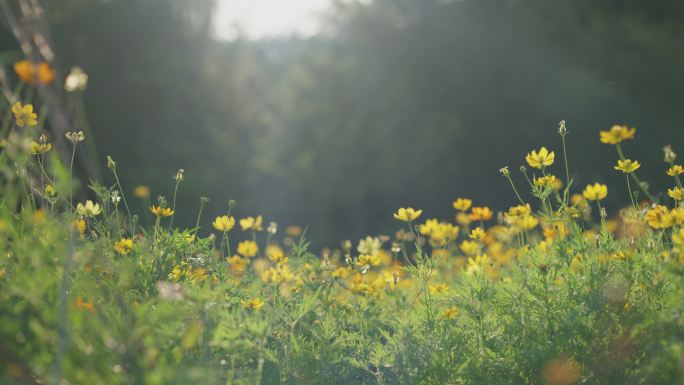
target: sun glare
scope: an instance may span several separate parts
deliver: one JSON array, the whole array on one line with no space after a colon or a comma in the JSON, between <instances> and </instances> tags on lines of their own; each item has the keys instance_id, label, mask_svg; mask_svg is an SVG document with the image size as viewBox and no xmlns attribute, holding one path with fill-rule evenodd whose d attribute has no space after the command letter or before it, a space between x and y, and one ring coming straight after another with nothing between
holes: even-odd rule
<instances>
[{"instance_id":1,"label":"sun glare","mask_svg":"<svg viewBox=\"0 0 684 385\"><path fill-rule=\"evenodd\" d=\"M331 0L219 0L214 17L214 31L216 38L224 40L233 40L242 34L248 38L253 39L293 35L303 37L315 35L319 29L318 17L330 6Z\"/></svg>"}]
</instances>

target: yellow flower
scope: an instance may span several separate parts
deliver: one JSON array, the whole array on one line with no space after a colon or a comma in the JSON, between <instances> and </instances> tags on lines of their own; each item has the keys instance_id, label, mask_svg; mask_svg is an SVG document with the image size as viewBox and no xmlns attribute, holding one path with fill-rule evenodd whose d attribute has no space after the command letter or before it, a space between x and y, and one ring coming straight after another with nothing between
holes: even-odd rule
<instances>
[{"instance_id":1,"label":"yellow flower","mask_svg":"<svg viewBox=\"0 0 684 385\"><path fill-rule=\"evenodd\" d=\"M85 233L87 226L86 221L82 219L76 219L72 221L72 228L78 231L79 235L83 236Z\"/></svg>"},{"instance_id":2,"label":"yellow flower","mask_svg":"<svg viewBox=\"0 0 684 385\"><path fill-rule=\"evenodd\" d=\"M122 238L122 239L116 242L114 246L115 251L120 254L122 255L126 255L130 253L133 249L134 243L132 239L124 238Z\"/></svg>"},{"instance_id":3,"label":"yellow flower","mask_svg":"<svg viewBox=\"0 0 684 385\"><path fill-rule=\"evenodd\" d=\"M14 69L19 78L25 83L33 85L46 85L52 82L55 76L55 72L47 62L43 62L36 64L32 63L27 60L22 60L14 63Z\"/></svg>"},{"instance_id":4,"label":"yellow flower","mask_svg":"<svg viewBox=\"0 0 684 385\"><path fill-rule=\"evenodd\" d=\"M684 227L677 232L672 235L672 239L673 243L681 248L684 247Z\"/></svg>"},{"instance_id":5,"label":"yellow flower","mask_svg":"<svg viewBox=\"0 0 684 385\"><path fill-rule=\"evenodd\" d=\"M407 222L411 222L418 218L422 213L422 210L416 210L410 207L406 207L408 208L399 208L397 212L395 213L394 214L394 218L403 221Z\"/></svg>"},{"instance_id":6,"label":"yellow flower","mask_svg":"<svg viewBox=\"0 0 684 385\"><path fill-rule=\"evenodd\" d=\"M447 319L452 319L452 320L456 318L458 314L458 310L456 306L453 306L443 310L442 314L442 318L443 317Z\"/></svg>"},{"instance_id":7,"label":"yellow flower","mask_svg":"<svg viewBox=\"0 0 684 385\"><path fill-rule=\"evenodd\" d=\"M555 154L553 151L549 151L543 146L538 152L532 151L526 155L526 160L529 165L534 168L542 169L553 164L555 159Z\"/></svg>"},{"instance_id":8,"label":"yellow flower","mask_svg":"<svg viewBox=\"0 0 684 385\"><path fill-rule=\"evenodd\" d=\"M507 217L522 217L531 214L531 208L529 204L524 204L526 205L520 205L511 207L506 214Z\"/></svg>"},{"instance_id":9,"label":"yellow flower","mask_svg":"<svg viewBox=\"0 0 684 385\"><path fill-rule=\"evenodd\" d=\"M477 220L482 221L487 221L491 219L493 215L493 214L492 210L488 207L484 206L486 207L472 207L471 212L469 215L469 219L475 221Z\"/></svg>"},{"instance_id":10,"label":"yellow flower","mask_svg":"<svg viewBox=\"0 0 684 385\"><path fill-rule=\"evenodd\" d=\"M148 186L144 185L139 185L134 188L133 193L137 198L143 199L147 199L149 198L151 194L151 190Z\"/></svg>"},{"instance_id":11,"label":"yellow flower","mask_svg":"<svg viewBox=\"0 0 684 385\"><path fill-rule=\"evenodd\" d=\"M252 310L257 310L255 311L261 310L264 306L264 301L258 298L253 298L255 299L241 300L240 303L241 305L246 308Z\"/></svg>"},{"instance_id":12,"label":"yellow flower","mask_svg":"<svg viewBox=\"0 0 684 385\"><path fill-rule=\"evenodd\" d=\"M349 275L351 271L349 268L344 267L340 267L330 273L333 278L345 278Z\"/></svg>"},{"instance_id":13,"label":"yellow flower","mask_svg":"<svg viewBox=\"0 0 684 385\"><path fill-rule=\"evenodd\" d=\"M33 104L22 105L21 102L16 102L12 107L12 111L15 116L16 124L18 127L29 126L33 126L37 125L37 114L33 112Z\"/></svg>"},{"instance_id":14,"label":"yellow flower","mask_svg":"<svg viewBox=\"0 0 684 385\"><path fill-rule=\"evenodd\" d=\"M652 209L647 212L645 216L645 220L650 227L656 229L663 229L668 228L672 226L672 218L669 213L668 208L662 205L658 205Z\"/></svg>"},{"instance_id":15,"label":"yellow flower","mask_svg":"<svg viewBox=\"0 0 684 385\"><path fill-rule=\"evenodd\" d=\"M48 183L45 187L44 192L47 197L52 197L56 196L57 192L53 185L49 184Z\"/></svg>"},{"instance_id":16,"label":"yellow flower","mask_svg":"<svg viewBox=\"0 0 684 385\"><path fill-rule=\"evenodd\" d=\"M76 209L79 214L86 217L93 217L99 215L101 212L100 204L94 203L90 200L87 200L85 204L78 203Z\"/></svg>"},{"instance_id":17,"label":"yellow flower","mask_svg":"<svg viewBox=\"0 0 684 385\"><path fill-rule=\"evenodd\" d=\"M547 186L551 186L554 187L558 181L557 182L557 178L553 175L549 174L544 176L535 178L534 180L534 184L541 187Z\"/></svg>"},{"instance_id":18,"label":"yellow flower","mask_svg":"<svg viewBox=\"0 0 684 385\"><path fill-rule=\"evenodd\" d=\"M606 185L597 183L591 185L587 185L582 194L585 199L592 201L601 200L606 198L608 190Z\"/></svg>"},{"instance_id":19,"label":"yellow flower","mask_svg":"<svg viewBox=\"0 0 684 385\"><path fill-rule=\"evenodd\" d=\"M490 261L489 257L485 254L477 255L475 258L469 257L467 262L466 271L467 274L472 274L483 271L486 266L489 265Z\"/></svg>"},{"instance_id":20,"label":"yellow flower","mask_svg":"<svg viewBox=\"0 0 684 385\"><path fill-rule=\"evenodd\" d=\"M279 284L293 280L295 277L290 268L288 264L279 264L274 268L272 268L266 271L261 274L261 278L263 282L268 283Z\"/></svg>"},{"instance_id":21,"label":"yellow flower","mask_svg":"<svg viewBox=\"0 0 684 385\"><path fill-rule=\"evenodd\" d=\"M245 257L253 257L257 254L259 249L257 244L253 241L249 240L247 240L239 243L237 248L237 252L241 255Z\"/></svg>"},{"instance_id":22,"label":"yellow flower","mask_svg":"<svg viewBox=\"0 0 684 385\"><path fill-rule=\"evenodd\" d=\"M381 263L379 256L375 255L369 255L364 254L360 255L357 262L356 263L362 270L370 268L372 266L377 266Z\"/></svg>"},{"instance_id":23,"label":"yellow flower","mask_svg":"<svg viewBox=\"0 0 684 385\"><path fill-rule=\"evenodd\" d=\"M477 253L479 249L479 245L478 243L474 241L473 241L466 240L462 241L459 247L461 251L465 254L469 255L473 255Z\"/></svg>"},{"instance_id":24,"label":"yellow flower","mask_svg":"<svg viewBox=\"0 0 684 385\"><path fill-rule=\"evenodd\" d=\"M684 199L684 189L679 187L675 187L672 189L668 189L668 195L672 198L677 201L680 201Z\"/></svg>"},{"instance_id":25,"label":"yellow flower","mask_svg":"<svg viewBox=\"0 0 684 385\"><path fill-rule=\"evenodd\" d=\"M51 143L39 143L35 141L30 142L30 147L32 154L39 155L37 154L42 154L46 153L51 150L52 146Z\"/></svg>"},{"instance_id":26,"label":"yellow flower","mask_svg":"<svg viewBox=\"0 0 684 385\"><path fill-rule=\"evenodd\" d=\"M255 218L253 217L248 217L244 218L239 221L241 227L243 231L248 231L246 230L252 229L255 231L262 231L263 229L262 225L263 221L263 219L261 215L260 215Z\"/></svg>"},{"instance_id":27,"label":"yellow flower","mask_svg":"<svg viewBox=\"0 0 684 385\"><path fill-rule=\"evenodd\" d=\"M478 241L482 241L486 238L486 234L483 228L479 227L473 229L470 234L469 237L474 240Z\"/></svg>"},{"instance_id":28,"label":"yellow flower","mask_svg":"<svg viewBox=\"0 0 684 385\"><path fill-rule=\"evenodd\" d=\"M288 226L285 230L286 235L290 236L291 237L296 237L302 234L302 228L298 226L294 225L291 226Z\"/></svg>"},{"instance_id":29,"label":"yellow flower","mask_svg":"<svg viewBox=\"0 0 684 385\"><path fill-rule=\"evenodd\" d=\"M455 218L456 222L463 226L467 226L471 221L470 217L467 213L463 212L458 212Z\"/></svg>"},{"instance_id":30,"label":"yellow flower","mask_svg":"<svg viewBox=\"0 0 684 385\"><path fill-rule=\"evenodd\" d=\"M637 161L633 161L629 159L625 159L627 160L618 160L617 166L613 167L617 170L621 171L624 173L631 173L635 171L640 168L641 164Z\"/></svg>"},{"instance_id":31,"label":"yellow flower","mask_svg":"<svg viewBox=\"0 0 684 385\"><path fill-rule=\"evenodd\" d=\"M429 285L429 290L430 294L434 295L443 294L447 293L449 289L448 285L444 283L440 283L442 284Z\"/></svg>"},{"instance_id":32,"label":"yellow flower","mask_svg":"<svg viewBox=\"0 0 684 385\"><path fill-rule=\"evenodd\" d=\"M532 215L528 215L521 217L515 221L515 224L525 230L530 230L534 228L538 225L538 220Z\"/></svg>"},{"instance_id":33,"label":"yellow flower","mask_svg":"<svg viewBox=\"0 0 684 385\"><path fill-rule=\"evenodd\" d=\"M379 237L374 237L368 236L364 239L361 239L357 247L357 251L361 254L375 255L379 253L382 247L382 242Z\"/></svg>"},{"instance_id":34,"label":"yellow flower","mask_svg":"<svg viewBox=\"0 0 684 385\"><path fill-rule=\"evenodd\" d=\"M230 217L225 215L223 216L218 216L213 223L214 228L219 231L223 232L227 232L229 231L234 227L235 223L235 218L231 216Z\"/></svg>"},{"instance_id":35,"label":"yellow flower","mask_svg":"<svg viewBox=\"0 0 684 385\"><path fill-rule=\"evenodd\" d=\"M172 216L174 212L171 208L158 206L152 205L154 206L150 206L150 210L155 216L160 217L167 217Z\"/></svg>"},{"instance_id":36,"label":"yellow flower","mask_svg":"<svg viewBox=\"0 0 684 385\"><path fill-rule=\"evenodd\" d=\"M684 167L683 167L680 165L674 165L667 170L667 175L672 177L677 176L683 173L684 173Z\"/></svg>"},{"instance_id":37,"label":"yellow flower","mask_svg":"<svg viewBox=\"0 0 684 385\"><path fill-rule=\"evenodd\" d=\"M455 209L459 211L467 211L472 205L472 200L465 198L457 198L453 203L454 210Z\"/></svg>"},{"instance_id":38,"label":"yellow flower","mask_svg":"<svg viewBox=\"0 0 684 385\"><path fill-rule=\"evenodd\" d=\"M600 131L600 140L602 143L614 145L618 144L624 140L633 139L635 135L636 129L627 127L628 126L613 125L609 131Z\"/></svg>"},{"instance_id":39,"label":"yellow flower","mask_svg":"<svg viewBox=\"0 0 684 385\"><path fill-rule=\"evenodd\" d=\"M265 252L266 256L272 261L280 264L288 262L288 258L285 255L281 247L277 245L268 245Z\"/></svg>"},{"instance_id":40,"label":"yellow flower","mask_svg":"<svg viewBox=\"0 0 684 385\"><path fill-rule=\"evenodd\" d=\"M672 224L681 225L684 221L684 208L675 208L671 210L670 210L669 214L670 220Z\"/></svg>"}]
</instances>

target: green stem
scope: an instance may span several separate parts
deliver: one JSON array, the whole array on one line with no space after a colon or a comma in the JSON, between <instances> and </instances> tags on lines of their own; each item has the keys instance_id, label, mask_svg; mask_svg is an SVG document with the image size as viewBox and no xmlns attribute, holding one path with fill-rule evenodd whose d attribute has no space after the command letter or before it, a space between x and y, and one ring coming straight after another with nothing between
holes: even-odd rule
<instances>
[{"instance_id":1,"label":"green stem","mask_svg":"<svg viewBox=\"0 0 684 385\"><path fill-rule=\"evenodd\" d=\"M656 203L658 203L657 202L655 198L642 183L642 182L638 177L635 172L633 172L629 174L630 176L637 185L639 188L646 196L651 202ZM622 161L626 160L626 159L619 143L617 144L616 145L616 149L620 158Z\"/></svg>"}]
</instances>

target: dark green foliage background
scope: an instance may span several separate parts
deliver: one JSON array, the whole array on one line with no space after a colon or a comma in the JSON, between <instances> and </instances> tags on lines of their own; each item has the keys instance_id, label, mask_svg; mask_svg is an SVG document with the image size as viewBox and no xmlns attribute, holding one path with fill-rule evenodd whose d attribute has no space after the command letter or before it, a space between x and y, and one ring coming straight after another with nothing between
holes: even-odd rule
<instances>
[{"instance_id":1,"label":"dark green foliage background","mask_svg":"<svg viewBox=\"0 0 684 385\"><path fill-rule=\"evenodd\" d=\"M579 184L604 180L616 187L623 179L611 170L615 157L613 149L598 143L598 131L620 122L638 127L637 143L628 143L627 156L643 161L643 170L659 192L666 185L660 147L672 143L679 152L684 130L680 129L684 62L684 5L679 1L441 0L376 0L370 5L340 4L330 13L324 33L315 38L222 42L211 39L212 0L131 0L109 1L61 0L46 3L62 68L80 65L91 75L85 101L103 164L106 153L118 160L124 185L151 184L154 194L171 195L175 170L185 168L187 180L179 192L182 224L193 225L200 194L210 197L209 213L224 212L227 199L238 199L237 215L263 213L268 220L312 226L311 236L321 244L390 229L391 213L396 207L411 204L425 209L428 216L451 217L450 200L461 195L476 197L476 202L502 209L513 200L497 170L507 164L515 171L531 147L545 145L560 149L555 127L562 118L568 122L570 165ZM614 209L628 198L613 188L609 198Z\"/></svg>"}]
</instances>

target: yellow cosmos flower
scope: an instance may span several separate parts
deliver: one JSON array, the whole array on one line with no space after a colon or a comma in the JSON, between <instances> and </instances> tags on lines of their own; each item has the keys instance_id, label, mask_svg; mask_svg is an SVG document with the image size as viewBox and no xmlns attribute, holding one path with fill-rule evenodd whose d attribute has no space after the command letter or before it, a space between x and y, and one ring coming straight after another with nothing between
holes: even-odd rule
<instances>
[{"instance_id":1,"label":"yellow cosmos flower","mask_svg":"<svg viewBox=\"0 0 684 385\"><path fill-rule=\"evenodd\" d=\"M37 155L46 153L51 150L53 144L49 143L41 143L34 141L30 142L30 147L32 154Z\"/></svg>"},{"instance_id":2,"label":"yellow cosmos flower","mask_svg":"<svg viewBox=\"0 0 684 385\"><path fill-rule=\"evenodd\" d=\"M272 244L266 247L265 255L273 262L280 264L287 263L289 258L285 257L284 252L280 246Z\"/></svg>"},{"instance_id":3,"label":"yellow cosmos flower","mask_svg":"<svg viewBox=\"0 0 684 385\"><path fill-rule=\"evenodd\" d=\"M435 295L443 294L447 293L449 289L449 285L448 285L444 283L440 283L442 284L429 285L429 290L430 294Z\"/></svg>"},{"instance_id":4,"label":"yellow cosmos flower","mask_svg":"<svg viewBox=\"0 0 684 385\"><path fill-rule=\"evenodd\" d=\"M134 188L133 193L135 197L142 199L149 199L149 198L151 194L151 190L149 186L143 185L139 185Z\"/></svg>"},{"instance_id":5,"label":"yellow cosmos flower","mask_svg":"<svg viewBox=\"0 0 684 385\"><path fill-rule=\"evenodd\" d=\"M360 255L357 262L356 261L357 266L363 270L364 269L368 269L372 266L377 266L381 263L379 256L375 255L369 255L364 254Z\"/></svg>"},{"instance_id":6,"label":"yellow cosmos flower","mask_svg":"<svg viewBox=\"0 0 684 385\"><path fill-rule=\"evenodd\" d=\"M631 173L635 171L640 168L641 164L637 161L633 161L629 159L624 159L626 160L618 160L617 165L618 166L614 166L615 170L621 171L624 173Z\"/></svg>"},{"instance_id":7,"label":"yellow cosmos flower","mask_svg":"<svg viewBox=\"0 0 684 385\"><path fill-rule=\"evenodd\" d=\"M11 109L15 117L16 125L19 127L29 126L33 126L37 125L37 114L33 112L34 109L32 104L22 105L21 102L18 102L13 105Z\"/></svg>"},{"instance_id":8,"label":"yellow cosmos flower","mask_svg":"<svg viewBox=\"0 0 684 385\"><path fill-rule=\"evenodd\" d=\"M476 227L478 228L473 229L469 235L470 238L477 241L482 241L486 238L486 233L484 229L480 227Z\"/></svg>"},{"instance_id":9,"label":"yellow cosmos flower","mask_svg":"<svg viewBox=\"0 0 684 385\"><path fill-rule=\"evenodd\" d=\"M672 177L677 176L683 173L684 173L684 167L683 167L680 165L674 165L667 170L667 175Z\"/></svg>"},{"instance_id":10,"label":"yellow cosmos flower","mask_svg":"<svg viewBox=\"0 0 684 385\"><path fill-rule=\"evenodd\" d=\"M74 219L71 224L73 229L77 230L80 236L84 235L87 228L87 225L85 220L81 219Z\"/></svg>"},{"instance_id":11,"label":"yellow cosmos flower","mask_svg":"<svg viewBox=\"0 0 684 385\"><path fill-rule=\"evenodd\" d=\"M606 185L597 183L591 185L587 185L582 194L584 198L590 201L595 201L604 199L607 195L608 190Z\"/></svg>"},{"instance_id":12,"label":"yellow cosmos flower","mask_svg":"<svg viewBox=\"0 0 684 385\"><path fill-rule=\"evenodd\" d=\"M255 218L256 217L248 217L244 218L239 221L241 227L243 231L246 231L251 229L255 231L262 231L263 229L262 225L263 223L263 219L261 215L259 215Z\"/></svg>"},{"instance_id":13,"label":"yellow cosmos flower","mask_svg":"<svg viewBox=\"0 0 684 385\"><path fill-rule=\"evenodd\" d=\"M531 208L529 204L524 204L526 205L520 205L511 207L506 214L507 217L520 217L525 216L531 214Z\"/></svg>"},{"instance_id":14,"label":"yellow cosmos flower","mask_svg":"<svg viewBox=\"0 0 684 385\"><path fill-rule=\"evenodd\" d=\"M467 262L466 271L467 274L474 274L483 271L490 263L490 259L488 255L484 254L480 255L477 255L475 258L469 257Z\"/></svg>"},{"instance_id":15,"label":"yellow cosmos flower","mask_svg":"<svg viewBox=\"0 0 684 385\"><path fill-rule=\"evenodd\" d=\"M407 222L411 222L415 220L422 214L422 210L416 210L410 207L405 208L399 208L397 212L393 214L395 219Z\"/></svg>"},{"instance_id":16,"label":"yellow cosmos flower","mask_svg":"<svg viewBox=\"0 0 684 385\"><path fill-rule=\"evenodd\" d=\"M253 257L257 254L259 249L257 243L253 241L249 240L247 240L239 243L237 248L237 252L244 257L248 257L249 258Z\"/></svg>"},{"instance_id":17,"label":"yellow cosmos flower","mask_svg":"<svg viewBox=\"0 0 684 385\"><path fill-rule=\"evenodd\" d=\"M344 267L340 267L330 273L333 278L346 278L351 272L352 271L348 268Z\"/></svg>"},{"instance_id":18,"label":"yellow cosmos flower","mask_svg":"<svg viewBox=\"0 0 684 385\"><path fill-rule=\"evenodd\" d=\"M459 225L465 226L469 225L471 223L471 219L469 218L469 214L468 214L464 212L458 212L456 215L455 220Z\"/></svg>"},{"instance_id":19,"label":"yellow cosmos flower","mask_svg":"<svg viewBox=\"0 0 684 385\"><path fill-rule=\"evenodd\" d=\"M684 189L679 187L675 187L672 189L668 189L668 195L673 199L677 201L680 201L684 199Z\"/></svg>"},{"instance_id":20,"label":"yellow cosmos flower","mask_svg":"<svg viewBox=\"0 0 684 385\"><path fill-rule=\"evenodd\" d=\"M122 238L122 239L116 242L114 246L115 251L120 254L122 255L126 255L130 253L133 249L134 243L132 239L124 238Z\"/></svg>"},{"instance_id":21,"label":"yellow cosmos flower","mask_svg":"<svg viewBox=\"0 0 684 385\"><path fill-rule=\"evenodd\" d=\"M538 225L538 219L537 219L532 215L527 215L525 216L520 217L513 223L517 226L525 230L530 230L534 228Z\"/></svg>"},{"instance_id":22,"label":"yellow cosmos flower","mask_svg":"<svg viewBox=\"0 0 684 385\"><path fill-rule=\"evenodd\" d=\"M557 183L557 178L553 175L549 174L544 176L535 178L534 180L534 184L540 187L550 186L554 187Z\"/></svg>"},{"instance_id":23,"label":"yellow cosmos flower","mask_svg":"<svg viewBox=\"0 0 684 385\"><path fill-rule=\"evenodd\" d=\"M27 60L22 60L15 63L13 67L18 77L24 82L31 85L46 85L52 82L55 77L55 72L47 62L43 62L35 64Z\"/></svg>"},{"instance_id":24,"label":"yellow cosmos flower","mask_svg":"<svg viewBox=\"0 0 684 385\"><path fill-rule=\"evenodd\" d=\"M296 278L292 272L288 264L279 264L274 268L272 268L262 273L261 276L262 281L266 283L280 284L291 281Z\"/></svg>"},{"instance_id":25,"label":"yellow cosmos flower","mask_svg":"<svg viewBox=\"0 0 684 385\"><path fill-rule=\"evenodd\" d=\"M241 300L240 303L242 306L248 309L257 311L262 309L264 306L264 301L259 298L252 298L254 299L249 299Z\"/></svg>"},{"instance_id":26,"label":"yellow cosmos flower","mask_svg":"<svg viewBox=\"0 0 684 385\"><path fill-rule=\"evenodd\" d=\"M453 306L443 310L442 315L443 318L450 319L452 320L456 318L458 314L458 310L456 306Z\"/></svg>"},{"instance_id":27,"label":"yellow cosmos flower","mask_svg":"<svg viewBox=\"0 0 684 385\"><path fill-rule=\"evenodd\" d=\"M472 255L476 254L479 250L479 246L478 242L467 240L463 240L459 246L459 248L464 254L468 255Z\"/></svg>"},{"instance_id":28,"label":"yellow cosmos flower","mask_svg":"<svg viewBox=\"0 0 684 385\"><path fill-rule=\"evenodd\" d=\"M471 213L469 215L469 219L473 221L487 221L491 219L493 215L493 214L492 210L488 207L484 206L485 207L474 207L471 209Z\"/></svg>"},{"instance_id":29,"label":"yellow cosmos flower","mask_svg":"<svg viewBox=\"0 0 684 385\"><path fill-rule=\"evenodd\" d=\"M215 229L222 232L227 232L231 230L235 225L235 218L231 216L223 215L225 216L220 216L216 217L215 221L212 223Z\"/></svg>"},{"instance_id":30,"label":"yellow cosmos flower","mask_svg":"<svg viewBox=\"0 0 684 385\"><path fill-rule=\"evenodd\" d=\"M677 232L672 235L672 239L673 243L681 248L684 247L684 227Z\"/></svg>"},{"instance_id":31,"label":"yellow cosmos flower","mask_svg":"<svg viewBox=\"0 0 684 385\"><path fill-rule=\"evenodd\" d=\"M293 225L291 226L286 227L285 231L286 235L290 236L291 237L296 237L301 235L303 230L302 229L300 226Z\"/></svg>"},{"instance_id":32,"label":"yellow cosmos flower","mask_svg":"<svg viewBox=\"0 0 684 385\"><path fill-rule=\"evenodd\" d=\"M154 206L150 206L150 210L155 216L160 217L167 217L172 216L174 212L171 208L158 206L152 205Z\"/></svg>"},{"instance_id":33,"label":"yellow cosmos flower","mask_svg":"<svg viewBox=\"0 0 684 385\"><path fill-rule=\"evenodd\" d=\"M101 208L99 204L95 203L94 204L91 200L87 200L85 204L78 203L76 209L78 214L82 216L89 217L93 217L99 215L101 212Z\"/></svg>"},{"instance_id":34,"label":"yellow cosmos flower","mask_svg":"<svg viewBox=\"0 0 684 385\"><path fill-rule=\"evenodd\" d=\"M549 166L553 164L555 159L555 154L553 151L549 151L543 146L538 152L532 151L526 155L526 161L531 167L541 169Z\"/></svg>"},{"instance_id":35,"label":"yellow cosmos flower","mask_svg":"<svg viewBox=\"0 0 684 385\"><path fill-rule=\"evenodd\" d=\"M632 139L634 138L636 130L635 128L630 128L626 126L617 125L613 125L609 131L600 131L600 141L605 144L615 145L620 143L625 140Z\"/></svg>"},{"instance_id":36,"label":"yellow cosmos flower","mask_svg":"<svg viewBox=\"0 0 684 385\"><path fill-rule=\"evenodd\" d=\"M472 205L472 201L471 199L463 198L457 198L453 203L454 210L455 209L463 212L468 210Z\"/></svg>"},{"instance_id":37,"label":"yellow cosmos flower","mask_svg":"<svg viewBox=\"0 0 684 385\"><path fill-rule=\"evenodd\" d=\"M670 210L669 215L671 221L673 225L681 225L684 221L684 208L677 208Z\"/></svg>"},{"instance_id":38,"label":"yellow cosmos flower","mask_svg":"<svg viewBox=\"0 0 684 385\"><path fill-rule=\"evenodd\" d=\"M651 228L656 229L663 229L668 228L672 226L673 222L672 218L668 210L668 208L662 205L658 205L647 212L645 216L645 221Z\"/></svg>"}]
</instances>

